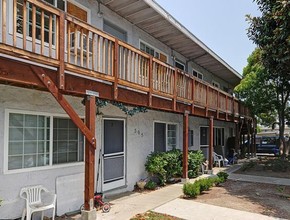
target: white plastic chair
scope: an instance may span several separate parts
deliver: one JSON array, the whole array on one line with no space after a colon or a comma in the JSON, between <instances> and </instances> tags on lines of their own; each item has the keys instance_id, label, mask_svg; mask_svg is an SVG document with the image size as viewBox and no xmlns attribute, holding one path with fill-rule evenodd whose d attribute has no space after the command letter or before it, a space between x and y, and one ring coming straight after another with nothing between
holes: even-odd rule
<instances>
[{"instance_id":1,"label":"white plastic chair","mask_svg":"<svg viewBox=\"0 0 290 220\"><path fill-rule=\"evenodd\" d=\"M42 218L40 219L43 219L44 211L46 210L53 209L53 211L52 220L54 220L55 212L56 194L49 193L49 192L46 188L41 185L37 185L35 186L31 186L22 188L20 192L20 197L26 200L26 207L23 211L22 218L22 220L24 220L25 216L26 216L26 220L30 220L34 212L42 212ZM47 195L47 197L43 198L42 193L43 190Z\"/></svg>"},{"instance_id":2,"label":"white plastic chair","mask_svg":"<svg viewBox=\"0 0 290 220\"><path fill-rule=\"evenodd\" d=\"M218 154L214 152L213 151L214 155L214 163L218 163L218 166L221 167L221 161L224 165L224 160L223 156Z\"/></svg>"}]
</instances>

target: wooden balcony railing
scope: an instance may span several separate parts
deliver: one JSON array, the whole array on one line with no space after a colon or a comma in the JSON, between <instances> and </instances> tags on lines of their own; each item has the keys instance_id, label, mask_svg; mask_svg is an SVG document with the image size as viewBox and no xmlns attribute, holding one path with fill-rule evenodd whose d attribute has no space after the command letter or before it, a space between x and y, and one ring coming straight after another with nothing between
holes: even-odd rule
<instances>
[{"instance_id":1,"label":"wooden balcony railing","mask_svg":"<svg viewBox=\"0 0 290 220\"><path fill-rule=\"evenodd\" d=\"M248 111L237 99L205 82L163 62L107 34L76 18L40 1L34 0L0 0L2 4L1 20L0 49L14 55L16 53L42 63L58 67L64 70L71 71L105 80L134 89L150 93L176 101L195 105L204 108L235 115L249 115ZM8 3L13 5L8 8Z\"/></svg>"}]
</instances>

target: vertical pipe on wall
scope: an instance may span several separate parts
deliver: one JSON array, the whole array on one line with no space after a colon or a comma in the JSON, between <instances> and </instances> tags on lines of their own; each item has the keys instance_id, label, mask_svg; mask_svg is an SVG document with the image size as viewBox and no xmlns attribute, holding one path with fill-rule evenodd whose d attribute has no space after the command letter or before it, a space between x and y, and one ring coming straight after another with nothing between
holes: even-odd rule
<instances>
[{"instance_id":1,"label":"vertical pipe on wall","mask_svg":"<svg viewBox=\"0 0 290 220\"><path fill-rule=\"evenodd\" d=\"M185 113L183 117L183 179L187 179L188 177L188 136L189 118L189 114L187 113Z\"/></svg>"},{"instance_id":2,"label":"vertical pipe on wall","mask_svg":"<svg viewBox=\"0 0 290 220\"><path fill-rule=\"evenodd\" d=\"M213 126L213 117L210 117L209 120L209 151L208 158L209 162L208 169L211 170L212 170L213 166L213 135L214 131Z\"/></svg>"}]
</instances>

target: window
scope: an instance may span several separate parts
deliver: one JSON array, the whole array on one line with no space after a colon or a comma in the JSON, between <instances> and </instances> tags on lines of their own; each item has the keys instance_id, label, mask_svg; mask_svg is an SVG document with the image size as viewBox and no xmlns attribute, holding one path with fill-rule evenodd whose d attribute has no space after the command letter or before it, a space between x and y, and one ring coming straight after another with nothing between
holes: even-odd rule
<instances>
[{"instance_id":1,"label":"window","mask_svg":"<svg viewBox=\"0 0 290 220\"><path fill-rule=\"evenodd\" d=\"M159 122L155 122L154 125L154 151L157 152L163 152L167 150L169 150L176 149L177 145L177 137L178 137L177 133L178 131L177 126L178 128L177 124L163 123Z\"/></svg>"},{"instance_id":2,"label":"window","mask_svg":"<svg viewBox=\"0 0 290 220\"><path fill-rule=\"evenodd\" d=\"M22 34L23 32L23 0L17 0L17 29L17 33ZM27 12L27 22L26 27L27 25L27 30L26 35L30 37L32 37L32 6L31 2L26 4ZM35 31L36 35L36 39L41 40L41 9L36 7L36 29ZM46 11L44 11L44 42L49 43L49 22L50 13ZM64 10L65 5L63 0L44 0L48 3L62 10ZM52 43L54 46L55 42L55 16L52 16Z\"/></svg>"},{"instance_id":3,"label":"window","mask_svg":"<svg viewBox=\"0 0 290 220\"><path fill-rule=\"evenodd\" d=\"M200 127L200 145L208 146L209 144L209 128L207 127Z\"/></svg>"},{"instance_id":4,"label":"window","mask_svg":"<svg viewBox=\"0 0 290 220\"><path fill-rule=\"evenodd\" d=\"M220 84L218 82L214 81L212 81L212 85L215 87L220 88Z\"/></svg>"},{"instance_id":5,"label":"window","mask_svg":"<svg viewBox=\"0 0 290 220\"><path fill-rule=\"evenodd\" d=\"M25 114L13 112L8 112L8 141L7 145L8 151L8 170L22 169L27 168L49 166L56 164L83 161L84 139L79 130L70 119L66 118L58 117L47 115Z\"/></svg>"},{"instance_id":6,"label":"window","mask_svg":"<svg viewBox=\"0 0 290 220\"><path fill-rule=\"evenodd\" d=\"M108 33L125 42L127 41L127 32L119 27L105 20L104 19L103 30Z\"/></svg>"},{"instance_id":7,"label":"window","mask_svg":"<svg viewBox=\"0 0 290 220\"><path fill-rule=\"evenodd\" d=\"M167 56L158 50L146 43L142 41L140 41L140 50L141 50L151 55L156 58L161 60L161 61L166 63L167 61Z\"/></svg>"},{"instance_id":8,"label":"window","mask_svg":"<svg viewBox=\"0 0 290 220\"><path fill-rule=\"evenodd\" d=\"M214 128L214 146L224 146L224 128Z\"/></svg>"},{"instance_id":9,"label":"window","mask_svg":"<svg viewBox=\"0 0 290 220\"><path fill-rule=\"evenodd\" d=\"M220 128L214 127L214 132L213 136L214 146L224 146L224 128ZM209 127L200 127L200 145L208 146L209 144Z\"/></svg>"},{"instance_id":10,"label":"window","mask_svg":"<svg viewBox=\"0 0 290 220\"><path fill-rule=\"evenodd\" d=\"M185 70L185 64L180 61L176 60L175 61L175 67L176 67L183 71Z\"/></svg>"},{"instance_id":11,"label":"window","mask_svg":"<svg viewBox=\"0 0 290 220\"><path fill-rule=\"evenodd\" d=\"M189 130L189 146L192 147L194 146L194 131L193 130Z\"/></svg>"},{"instance_id":12,"label":"window","mask_svg":"<svg viewBox=\"0 0 290 220\"><path fill-rule=\"evenodd\" d=\"M203 80L203 74L199 73L194 70L192 72L193 76L194 76L202 80Z\"/></svg>"}]
</instances>

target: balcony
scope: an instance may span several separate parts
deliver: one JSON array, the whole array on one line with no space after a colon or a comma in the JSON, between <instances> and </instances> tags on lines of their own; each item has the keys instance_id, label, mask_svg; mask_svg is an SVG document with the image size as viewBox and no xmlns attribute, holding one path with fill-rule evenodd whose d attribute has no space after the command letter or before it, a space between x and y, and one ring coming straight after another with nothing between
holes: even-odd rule
<instances>
[{"instance_id":1,"label":"balcony","mask_svg":"<svg viewBox=\"0 0 290 220\"><path fill-rule=\"evenodd\" d=\"M34 0L24 0L27 6L23 8L23 4L16 0L11 0L8 8L8 0L2 0L1 24L0 45L0 54L4 54L1 59L11 63L15 62L14 69L5 65L0 65L0 82L10 83L22 86L33 86L42 89L42 84L30 76L27 68L27 76L17 74L22 65L42 65L61 90L66 94L82 96L86 90L98 91L101 98L118 101L133 105L145 106L149 108L181 113L188 112L193 115L204 117L212 116L217 119L234 121L238 116L250 116L249 111L237 99L205 82L159 60L126 43L119 40L61 11L42 2ZM17 62L13 60L17 57Z\"/></svg>"}]
</instances>

